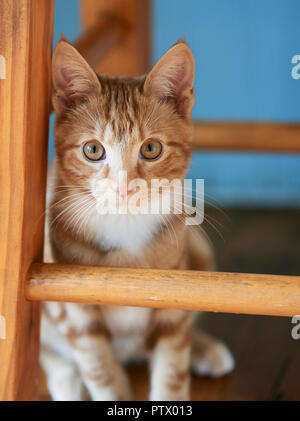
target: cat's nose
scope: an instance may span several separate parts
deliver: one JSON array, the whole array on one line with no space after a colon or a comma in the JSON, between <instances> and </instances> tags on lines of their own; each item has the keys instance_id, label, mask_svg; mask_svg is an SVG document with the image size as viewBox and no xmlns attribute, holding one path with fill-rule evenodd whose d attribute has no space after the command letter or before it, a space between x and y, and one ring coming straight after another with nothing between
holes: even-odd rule
<instances>
[{"instance_id":1,"label":"cat's nose","mask_svg":"<svg viewBox=\"0 0 300 421\"><path fill-rule=\"evenodd\" d=\"M116 190L117 195L122 199L126 198L127 196L127 188L119 187L117 187Z\"/></svg>"},{"instance_id":2,"label":"cat's nose","mask_svg":"<svg viewBox=\"0 0 300 421\"><path fill-rule=\"evenodd\" d=\"M118 185L116 188L116 192L117 194L121 199L125 199L127 197L128 193L134 191L135 189L134 187L130 188L125 184L126 185Z\"/></svg>"}]
</instances>

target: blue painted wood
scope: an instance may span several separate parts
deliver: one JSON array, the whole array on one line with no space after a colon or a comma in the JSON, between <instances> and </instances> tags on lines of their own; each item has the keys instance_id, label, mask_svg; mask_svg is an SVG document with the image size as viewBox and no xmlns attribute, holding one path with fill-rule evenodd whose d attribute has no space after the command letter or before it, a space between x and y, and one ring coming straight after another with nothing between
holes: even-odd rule
<instances>
[{"instance_id":1,"label":"blue painted wood","mask_svg":"<svg viewBox=\"0 0 300 421\"><path fill-rule=\"evenodd\" d=\"M80 32L79 0L57 0L55 3L54 32L53 35L53 47L55 47L60 38L62 33L68 40L72 42L79 36ZM54 117L53 113L50 117L49 134L49 144L48 159L50 162L54 154L54 142L53 137Z\"/></svg>"},{"instance_id":2,"label":"blue painted wood","mask_svg":"<svg viewBox=\"0 0 300 421\"><path fill-rule=\"evenodd\" d=\"M291 76L291 60L293 56L300 53L300 0L295 0L154 0L154 61L158 59L171 44L184 35L194 53L196 61L196 78L195 82L196 102L193 113L193 118L207 120L255 120L300 121L300 80L294 80ZM265 206L300 206L300 156L265 155L226 153L196 153L194 157L190 176L204 178L207 192L226 205Z\"/></svg>"}]
</instances>

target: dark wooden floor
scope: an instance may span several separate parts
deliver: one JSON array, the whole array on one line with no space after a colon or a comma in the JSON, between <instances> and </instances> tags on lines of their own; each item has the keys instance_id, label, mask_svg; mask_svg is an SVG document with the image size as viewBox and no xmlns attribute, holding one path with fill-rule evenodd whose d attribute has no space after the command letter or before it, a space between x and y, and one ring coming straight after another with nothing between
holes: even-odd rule
<instances>
[{"instance_id":1,"label":"dark wooden floor","mask_svg":"<svg viewBox=\"0 0 300 421\"><path fill-rule=\"evenodd\" d=\"M287 318L238 315L205 314L203 324L211 332L223 338L230 347L236 358L236 371L224 379L214 380L195 379L195 399L246 400L300 400L300 387L298 378L300 373L300 342L291 338L291 319ZM218 212L207 212L222 225L217 226L225 240L221 240L219 235L210 227L209 233L215 245L218 265L218 270L224 271L300 275L300 211L251 211L229 210L226 218Z\"/></svg>"},{"instance_id":2,"label":"dark wooden floor","mask_svg":"<svg viewBox=\"0 0 300 421\"><path fill-rule=\"evenodd\" d=\"M300 387L298 378L300 374L300 339L297 341L291 338L291 319L285 318L205 313L202 319L202 326L225 341L231 349L236 359L236 370L231 374L221 379L213 379L193 377L192 384L192 400L300 400ZM300 211L226 210L226 217L219 212L209 210L207 214L215 219L214 224L224 239L207 223L206 229L215 246L218 265L218 270L224 271L300 275ZM129 368L129 373L132 378L137 399L147 399L148 387L147 368L138 366Z\"/></svg>"}]
</instances>

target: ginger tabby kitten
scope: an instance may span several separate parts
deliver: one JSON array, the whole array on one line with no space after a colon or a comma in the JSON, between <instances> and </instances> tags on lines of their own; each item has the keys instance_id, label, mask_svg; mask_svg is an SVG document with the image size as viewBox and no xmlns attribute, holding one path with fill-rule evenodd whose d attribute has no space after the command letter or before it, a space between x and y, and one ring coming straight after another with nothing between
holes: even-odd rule
<instances>
[{"instance_id":1,"label":"ginger tabby kitten","mask_svg":"<svg viewBox=\"0 0 300 421\"><path fill-rule=\"evenodd\" d=\"M199 235L199 241L193 240L183 219L173 215L147 214L101 214L97 205L101 194L97 188L98 182L104 179L116 182L118 171L127 171L128 181L138 178L149 184L152 179L183 180L190 161L192 132L190 115L194 100L193 84L194 76L194 61L191 51L185 42L178 42L161 58L148 75L134 78L113 78L96 74L71 44L62 39L55 49L52 63L53 85L53 105L56 116L55 134L56 155L48 180L48 201L51 205L46 238L45 261L52 262L124 267L213 270L213 256L209 245ZM129 381L122 366L123 362L144 358L149 358L151 369L151 400L189 400L190 367L199 375L219 376L232 371L235 362L226 346L203 332L191 328L195 314L188 311L49 302L44 304L42 323L42 343L41 362L47 377L49 390L54 400L133 400ZM136 191L117 182L115 192L120 203ZM140 200L147 205L150 198L146 193ZM170 224L177 240L173 242L169 228Z\"/></svg>"}]
</instances>

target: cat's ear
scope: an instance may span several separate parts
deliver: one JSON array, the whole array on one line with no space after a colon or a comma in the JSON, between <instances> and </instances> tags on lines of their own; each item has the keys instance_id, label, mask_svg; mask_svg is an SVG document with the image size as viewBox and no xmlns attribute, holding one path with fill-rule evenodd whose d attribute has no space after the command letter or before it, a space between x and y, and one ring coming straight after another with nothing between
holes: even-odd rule
<instances>
[{"instance_id":1,"label":"cat's ear","mask_svg":"<svg viewBox=\"0 0 300 421\"><path fill-rule=\"evenodd\" d=\"M53 53L52 64L53 95L52 97L53 107L57 115L63 114L68 109L83 101L88 95L101 91L101 86L96 74L80 54L67 40L63 38L59 41Z\"/></svg>"},{"instance_id":2,"label":"cat's ear","mask_svg":"<svg viewBox=\"0 0 300 421\"><path fill-rule=\"evenodd\" d=\"M160 101L172 101L177 112L183 117L187 117L189 116L194 103L194 91L193 87L194 79L194 67L195 67L193 55L189 47L184 41L180 41L170 48L156 64L146 78L144 86L144 92L149 95L156 97Z\"/></svg>"}]
</instances>

